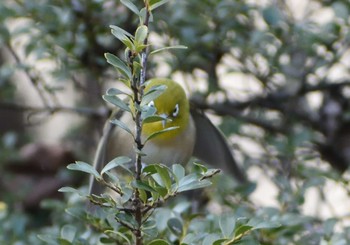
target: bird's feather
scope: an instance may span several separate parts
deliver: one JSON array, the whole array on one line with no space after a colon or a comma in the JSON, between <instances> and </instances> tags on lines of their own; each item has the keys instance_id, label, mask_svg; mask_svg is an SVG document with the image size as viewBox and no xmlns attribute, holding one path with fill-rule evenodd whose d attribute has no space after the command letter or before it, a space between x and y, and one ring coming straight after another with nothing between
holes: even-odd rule
<instances>
[{"instance_id":1,"label":"bird's feather","mask_svg":"<svg viewBox=\"0 0 350 245\"><path fill-rule=\"evenodd\" d=\"M212 123L201 111L195 109L191 109L191 115L194 121L196 129L196 137L194 149L193 156L216 168L220 168L232 175L239 181L243 183L247 182L246 176L241 170L234 159L230 148L228 145L226 140L221 132Z\"/></svg>"}]
</instances>

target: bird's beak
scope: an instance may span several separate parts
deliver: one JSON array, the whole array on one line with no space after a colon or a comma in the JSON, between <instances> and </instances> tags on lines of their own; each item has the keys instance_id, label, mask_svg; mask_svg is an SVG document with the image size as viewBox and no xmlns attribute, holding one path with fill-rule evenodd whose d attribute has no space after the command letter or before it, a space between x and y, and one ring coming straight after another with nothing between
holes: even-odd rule
<instances>
[{"instance_id":1,"label":"bird's beak","mask_svg":"<svg viewBox=\"0 0 350 245\"><path fill-rule=\"evenodd\" d=\"M167 121L171 119L168 118L168 115L164 113L160 114L159 116L163 118L165 120L162 120L162 124L163 128L165 128Z\"/></svg>"}]
</instances>

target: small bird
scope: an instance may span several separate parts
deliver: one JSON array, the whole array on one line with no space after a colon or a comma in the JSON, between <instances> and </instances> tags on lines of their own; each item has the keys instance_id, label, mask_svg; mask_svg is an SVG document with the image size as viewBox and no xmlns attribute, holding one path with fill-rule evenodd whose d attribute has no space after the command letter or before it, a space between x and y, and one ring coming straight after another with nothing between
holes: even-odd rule
<instances>
[{"instance_id":1,"label":"small bird","mask_svg":"<svg viewBox=\"0 0 350 245\"><path fill-rule=\"evenodd\" d=\"M141 158L144 164L161 163L169 166L176 163L185 164L189 161L192 156L216 168L219 168L230 174L242 183L246 183L246 178L234 159L226 140L223 135L211 122L203 113L195 109L190 108L190 104L183 89L179 84L172 80L163 78L154 78L149 81L145 88L145 93L155 86L166 85L165 91L153 101L149 102L148 106L154 107L158 116L164 117L164 120L142 124L142 141L155 132L172 127L177 127L177 128L158 135L147 142L142 150L146 155ZM118 156L128 156L135 161L135 152L133 146L134 142L129 133L109 122L107 122L95 156L94 164L96 170L100 172L107 162ZM135 124L130 113L123 113L120 120L133 129ZM102 190L101 186L92 178L90 184L90 194L100 194Z\"/></svg>"}]
</instances>

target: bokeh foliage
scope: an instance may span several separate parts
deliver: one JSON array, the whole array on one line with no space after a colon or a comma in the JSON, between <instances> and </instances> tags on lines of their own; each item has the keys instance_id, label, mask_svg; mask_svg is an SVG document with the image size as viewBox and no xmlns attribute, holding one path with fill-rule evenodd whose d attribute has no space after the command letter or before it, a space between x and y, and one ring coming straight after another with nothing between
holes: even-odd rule
<instances>
[{"instance_id":1,"label":"bokeh foliage","mask_svg":"<svg viewBox=\"0 0 350 245\"><path fill-rule=\"evenodd\" d=\"M182 227L181 233L178 229L165 230L166 223L157 224L156 230L163 238L196 244L203 240L206 245L230 233L221 223L228 222L227 227L242 227L241 232L250 231L245 240L238 244L348 244L350 240L346 218L335 215L325 218L320 214L306 215L303 208L310 190L318 192L323 205L337 207L328 197L331 193L325 191L326 183L333 183L335 187L348 192L348 177L344 174L350 161L349 122L349 83L350 3L346 0L324 1L305 1L299 6L293 1L268 1L264 4L253 1L209 0L201 1L191 0L187 1L173 0L154 13L151 29L155 46L184 45L189 49L158 54L156 59L150 59L149 77L159 74L169 76L180 74L191 90L204 83L205 89L196 92L191 101L199 107L219 116L223 132L234 141L233 148L237 157L258 187L261 183L254 173L263 174L273 184L276 195L274 207L257 202L246 189L241 189L227 176L217 177L215 184L207 190L209 201L206 213L192 216L187 202L180 200L158 210L155 216L168 220L169 227ZM93 141L93 133L101 129L101 123L106 115L105 105L101 97L107 87L116 80L117 74L104 58L104 53L108 52L123 57L123 46L110 35L109 25L117 25L131 33L135 32L138 21L134 14L118 1L82 0L51 1L47 0L23 1L3 0L0 4L0 103L1 113L16 112L17 127L1 129L0 169L3 176L13 174L6 171L6 162L17 156L19 146L37 139L32 135L23 136L26 115L31 112L42 113L49 117L67 110L85 117L84 125L74 130L74 135L66 135L66 141L84 141L71 150L88 160L95 148L84 144L86 137ZM0 242L38 244L43 240L51 240L51 235L76 244L95 244L100 235L94 230L87 229L78 218L84 219L78 197L71 196L62 201L44 201L44 210L34 214L26 213L16 207L17 202L11 193L1 192L1 201L5 201L7 208L0 210ZM17 95L22 83L29 83L41 102L38 107L27 106L26 99ZM249 229L241 216L256 222L252 227L264 222L276 222L282 226L272 229ZM70 86L74 88L76 99L74 105L66 105L62 99ZM49 70L42 70L41 63L53 64ZM261 191L263 195L273 191L266 188ZM39 241L36 234L47 234ZM138 7L142 6L142 1L133 1ZM116 225L111 221L101 227ZM18 79L17 74L22 74L25 79ZM226 213L233 219L224 219ZM68 212L63 212L68 202Z\"/></svg>"}]
</instances>

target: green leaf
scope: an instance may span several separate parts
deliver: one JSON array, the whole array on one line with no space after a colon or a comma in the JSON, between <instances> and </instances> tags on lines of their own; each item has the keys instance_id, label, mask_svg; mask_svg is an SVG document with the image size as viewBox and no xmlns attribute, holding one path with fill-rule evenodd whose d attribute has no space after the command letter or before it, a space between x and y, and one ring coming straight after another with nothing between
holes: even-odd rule
<instances>
[{"instance_id":1,"label":"green leaf","mask_svg":"<svg viewBox=\"0 0 350 245\"><path fill-rule=\"evenodd\" d=\"M85 172L91 174L96 178L101 178L100 174L95 170L93 166L87 163L79 161L76 161L76 163L70 164L67 167L68 169L78 171Z\"/></svg>"},{"instance_id":2,"label":"green leaf","mask_svg":"<svg viewBox=\"0 0 350 245\"><path fill-rule=\"evenodd\" d=\"M179 186L177 191L180 192L202 188L206 187L211 185L211 182L207 180L200 180L200 176L198 176L195 174L191 174L184 177L180 180L179 181Z\"/></svg>"},{"instance_id":3,"label":"green leaf","mask_svg":"<svg viewBox=\"0 0 350 245\"><path fill-rule=\"evenodd\" d=\"M155 132L148 136L144 143L144 144L153 138L167 132L178 129L179 127L180 126L175 126L173 127L165 128L165 129L158 131Z\"/></svg>"},{"instance_id":4,"label":"green leaf","mask_svg":"<svg viewBox=\"0 0 350 245\"><path fill-rule=\"evenodd\" d=\"M58 240L60 245L72 245L72 243L67 240L62 238L58 238L57 240Z\"/></svg>"},{"instance_id":5,"label":"green leaf","mask_svg":"<svg viewBox=\"0 0 350 245\"><path fill-rule=\"evenodd\" d=\"M131 50L134 51L135 49L135 47L132 41L133 40L133 36L131 34L117 26L111 25L112 31L111 31L114 36L122 42L123 42L123 44Z\"/></svg>"},{"instance_id":6,"label":"green leaf","mask_svg":"<svg viewBox=\"0 0 350 245\"><path fill-rule=\"evenodd\" d=\"M11 37L10 33L6 27L5 25L1 24L0 27L0 44L1 42L5 43L9 43L10 41L10 37Z\"/></svg>"},{"instance_id":7,"label":"green leaf","mask_svg":"<svg viewBox=\"0 0 350 245\"><path fill-rule=\"evenodd\" d=\"M323 232L326 237L330 237L333 234L335 226L337 225L338 221L338 219L336 218L330 218L324 221L322 227L323 225Z\"/></svg>"},{"instance_id":8,"label":"green leaf","mask_svg":"<svg viewBox=\"0 0 350 245\"><path fill-rule=\"evenodd\" d=\"M196 166L194 167L198 169L201 174L203 174L207 172L208 170L208 168L202 164L198 163L199 162L194 162L193 165Z\"/></svg>"},{"instance_id":9,"label":"green leaf","mask_svg":"<svg viewBox=\"0 0 350 245\"><path fill-rule=\"evenodd\" d=\"M160 52L174 49L186 49L189 47L182 45L173 45L175 46L170 46L161 48L154 50L151 52L150 51L150 55L156 54Z\"/></svg>"},{"instance_id":10,"label":"green leaf","mask_svg":"<svg viewBox=\"0 0 350 245\"><path fill-rule=\"evenodd\" d=\"M135 33L135 42L138 44L143 44L146 38L147 38L148 32L148 27L144 25L142 25L138 27Z\"/></svg>"},{"instance_id":11,"label":"green leaf","mask_svg":"<svg viewBox=\"0 0 350 245\"><path fill-rule=\"evenodd\" d=\"M213 245L218 245L227 244L227 243L223 243L229 240L227 239L217 239L219 240L215 240L212 244ZM228 243L228 244L232 245L230 244L236 244L236 242L232 243ZM247 243L246 245L248 245Z\"/></svg>"},{"instance_id":12,"label":"green leaf","mask_svg":"<svg viewBox=\"0 0 350 245\"><path fill-rule=\"evenodd\" d=\"M183 231L183 227L182 223L179 219L174 217L175 218L170 218L167 223L168 227L172 233L179 237L180 236L182 235Z\"/></svg>"},{"instance_id":13,"label":"green leaf","mask_svg":"<svg viewBox=\"0 0 350 245\"><path fill-rule=\"evenodd\" d=\"M161 95L167 88L167 86L165 85L158 85L153 87L144 94L141 102L141 106L143 106L147 105L152 101L153 101Z\"/></svg>"},{"instance_id":14,"label":"green leaf","mask_svg":"<svg viewBox=\"0 0 350 245\"><path fill-rule=\"evenodd\" d=\"M267 6L262 12L263 17L267 24L271 25L272 26L276 26L282 22L283 18L282 14L281 13L279 8L275 5L270 5L272 6Z\"/></svg>"},{"instance_id":15,"label":"green leaf","mask_svg":"<svg viewBox=\"0 0 350 245\"><path fill-rule=\"evenodd\" d=\"M129 106L122 100L117 96L113 95L104 95L102 96L104 100L116 106L125 111L131 112L131 110Z\"/></svg>"},{"instance_id":16,"label":"green leaf","mask_svg":"<svg viewBox=\"0 0 350 245\"><path fill-rule=\"evenodd\" d=\"M161 6L165 4L171 0L149 0L149 2L150 10L152 11Z\"/></svg>"},{"instance_id":17,"label":"green leaf","mask_svg":"<svg viewBox=\"0 0 350 245\"><path fill-rule=\"evenodd\" d=\"M234 228L235 230L236 221L235 217L233 215L227 214L225 214L221 216L219 220L219 224L222 234L225 238L231 238L233 234Z\"/></svg>"},{"instance_id":18,"label":"green leaf","mask_svg":"<svg viewBox=\"0 0 350 245\"><path fill-rule=\"evenodd\" d=\"M136 61L133 61L133 75L136 76L134 75L138 76L140 72L142 67L140 63ZM142 50L141 48L140 52ZM139 52L138 50L137 52Z\"/></svg>"},{"instance_id":19,"label":"green leaf","mask_svg":"<svg viewBox=\"0 0 350 245\"><path fill-rule=\"evenodd\" d=\"M121 156L119 157L118 157L109 162L101 171L101 175L102 175L106 172L114 168L119 166L124 165L131 162L131 158L125 156Z\"/></svg>"},{"instance_id":20,"label":"green leaf","mask_svg":"<svg viewBox=\"0 0 350 245\"><path fill-rule=\"evenodd\" d=\"M163 197L163 198L169 193L168 189L165 188L158 185L155 185L154 189L158 192L155 194L157 194ZM159 198L159 196L155 195L153 196L155 196L155 200Z\"/></svg>"},{"instance_id":21,"label":"green leaf","mask_svg":"<svg viewBox=\"0 0 350 245\"><path fill-rule=\"evenodd\" d=\"M132 132L125 123L117 119L112 119L110 122L117 125L117 126L121 128L133 136L133 133Z\"/></svg>"},{"instance_id":22,"label":"green leaf","mask_svg":"<svg viewBox=\"0 0 350 245\"><path fill-rule=\"evenodd\" d=\"M110 53L105 53L105 57L108 63L114 66L121 74L127 78L131 79L132 77L131 71L130 70L124 62L116 56Z\"/></svg>"},{"instance_id":23,"label":"green leaf","mask_svg":"<svg viewBox=\"0 0 350 245\"><path fill-rule=\"evenodd\" d=\"M155 240L154 240L147 244L148 245L169 245L171 244L166 241L161 239L157 239Z\"/></svg>"},{"instance_id":24,"label":"green leaf","mask_svg":"<svg viewBox=\"0 0 350 245\"><path fill-rule=\"evenodd\" d=\"M142 173L146 174L147 175L153 174L157 173L156 164L151 164L147 165L147 166L143 168Z\"/></svg>"},{"instance_id":25,"label":"green leaf","mask_svg":"<svg viewBox=\"0 0 350 245\"><path fill-rule=\"evenodd\" d=\"M71 187L63 187L59 189L58 192L67 193L75 193L81 196L85 196L88 194L81 191Z\"/></svg>"},{"instance_id":26,"label":"green leaf","mask_svg":"<svg viewBox=\"0 0 350 245\"><path fill-rule=\"evenodd\" d=\"M253 230L264 229L268 229L277 228L281 226L282 225L278 222L274 221L264 220L260 218L251 218L247 224L247 225L253 227Z\"/></svg>"},{"instance_id":27,"label":"green leaf","mask_svg":"<svg viewBox=\"0 0 350 245\"><path fill-rule=\"evenodd\" d=\"M131 95L126 92L123 91L116 88L110 88L106 91L106 95L112 96L119 95L121 94L126 95L130 97L132 97Z\"/></svg>"},{"instance_id":28,"label":"green leaf","mask_svg":"<svg viewBox=\"0 0 350 245\"><path fill-rule=\"evenodd\" d=\"M209 234L206 236L205 237L203 241L202 245L211 245L218 244L222 245L220 244L226 244L224 243L217 243L218 240L221 240L219 234L215 234L215 233L213 234Z\"/></svg>"},{"instance_id":29,"label":"green leaf","mask_svg":"<svg viewBox=\"0 0 350 245\"><path fill-rule=\"evenodd\" d=\"M120 202L123 204L129 201L131 198L133 194L133 189L132 189L128 187L125 187L121 188L123 192L124 195L122 197L121 195Z\"/></svg>"},{"instance_id":30,"label":"green leaf","mask_svg":"<svg viewBox=\"0 0 350 245\"><path fill-rule=\"evenodd\" d=\"M56 241L59 239L58 237L51 234L38 234L37 236L39 239L40 240L50 245L58 245L60 244Z\"/></svg>"},{"instance_id":31,"label":"green leaf","mask_svg":"<svg viewBox=\"0 0 350 245\"><path fill-rule=\"evenodd\" d=\"M145 183L139 180L136 180L132 181L131 185L132 187L140 189L151 192L156 192L156 190L152 188L152 187Z\"/></svg>"},{"instance_id":32,"label":"green leaf","mask_svg":"<svg viewBox=\"0 0 350 245\"><path fill-rule=\"evenodd\" d=\"M77 229L75 226L71 225L64 225L61 230L61 238L62 238L70 242L71 243L72 243L76 235Z\"/></svg>"},{"instance_id":33,"label":"green leaf","mask_svg":"<svg viewBox=\"0 0 350 245\"><path fill-rule=\"evenodd\" d=\"M132 215L128 213L117 213L115 216L117 220L121 220L125 223L132 227L136 227L137 226L137 222L136 221Z\"/></svg>"},{"instance_id":34,"label":"green leaf","mask_svg":"<svg viewBox=\"0 0 350 245\"><path fill-rule=\"evenodd\" d=\"M235 237L244 235L248 232L254 229L253 228L253 227L249 225L242 225L238 227L235 232Z\"/></svg>"},{"instance_id":35,"label":"green leaf","mask_svg":"<svg viewBox=\"0 0 350 245\"><path fill-rule=\"evenodd\" d=\"M185 175L185 170L183 166L179 164L173 164L172 167L173 172L175 176L176 176L178 180L181 180Z\"/></svg>"},{"instance_id":36,"label":"green leaf","mask_svg":"<svg viewBox=\"0 0 350 245\"><path fill-rule=\"evenodd\" d=\"M171 178L169 174L170 169L164 165L162 165L158 164L160 165L155 165L157 172L161 178L163 184L162 186L169 190L171 187L172 181L171 183Z\"/></svg>"},{"instance_id":37,"label":"green leaf","mask_svg":"<svg viewBox=\"0 0 350 245\"><path fill-rule=\"evenodd\" d=\"M137 15L141 14L140 13L140 12L136 6L137 5L134 5L131 1L127 0L121 0L121 3L124 5L134 13Z\"/></svg>"},{"instance_id":38,"label":"green leaf","mask_svg":"<svg viewBox=\"0 0 350 245\"><path fill-rule=\"evenodd\" d=\"M156 114L156 108L152 106L144 105L146 106L142 106L141 111L141 117L143 121L147 118L150 117L155 116Z\"/></svg>"},{"instance_id":39,"label":"green leaf","mask_svg":"<svg viewBox=\"0 0 350 245\"><path fill-rule=\"evenodd\" d=\"M166 121L167 119L163 117L156 115L150 115L152 116L147 116L147 117L143 119L143 124L157 122L162 121Z\"/></svg>"}]
</instances>

